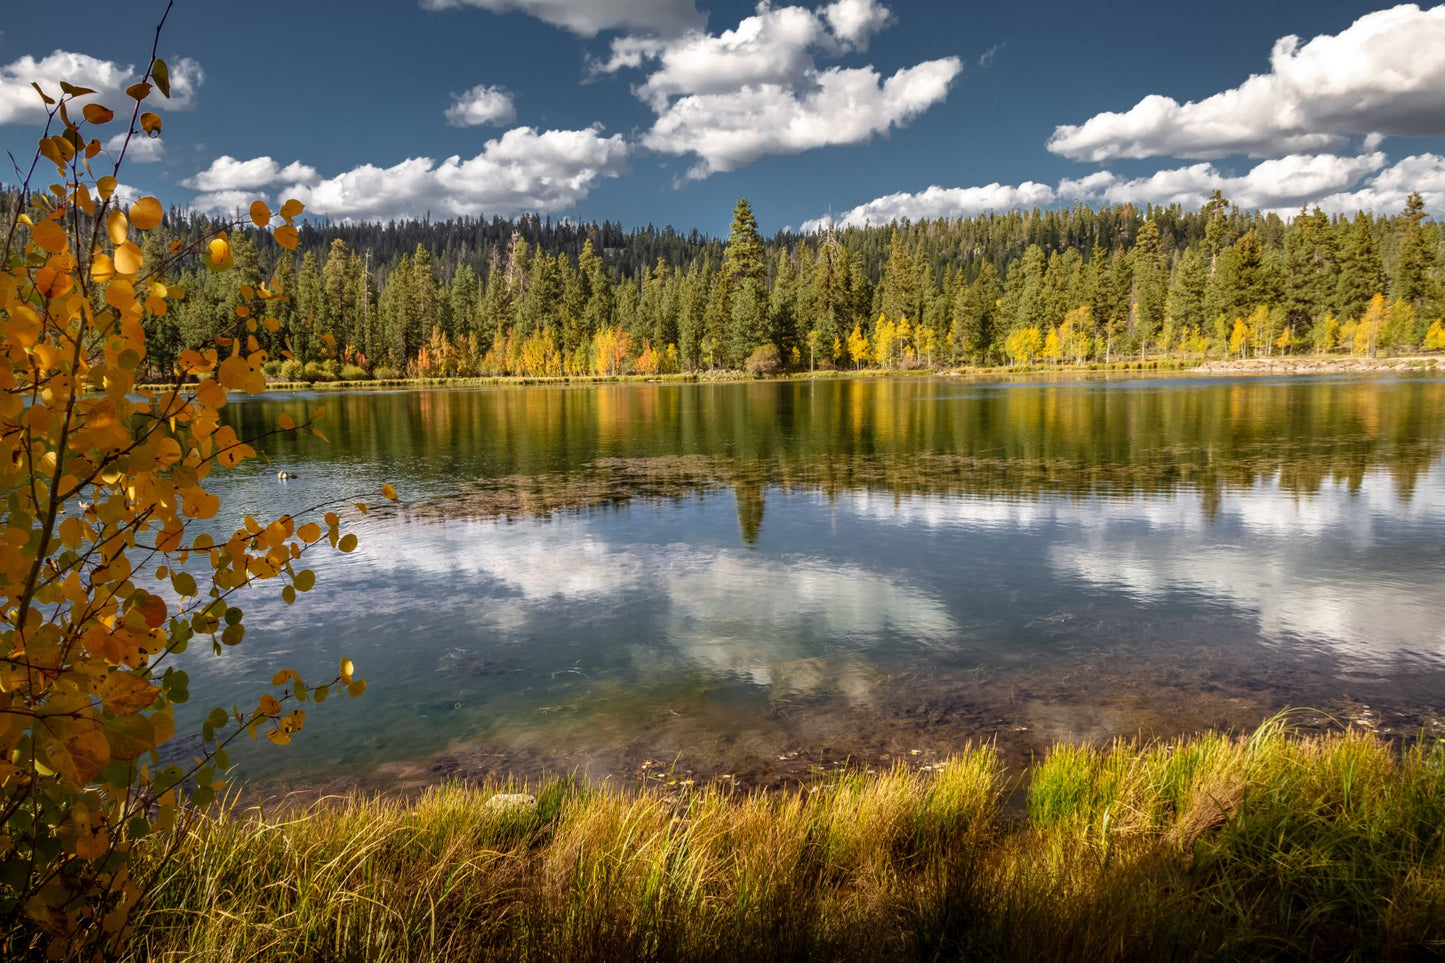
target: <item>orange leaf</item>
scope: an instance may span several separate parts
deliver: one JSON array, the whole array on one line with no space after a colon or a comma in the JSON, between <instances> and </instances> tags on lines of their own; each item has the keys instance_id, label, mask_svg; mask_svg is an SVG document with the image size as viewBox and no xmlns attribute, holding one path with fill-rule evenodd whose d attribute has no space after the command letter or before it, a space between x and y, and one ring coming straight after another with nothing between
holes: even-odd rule
<instances>
[{"instance_id":1,"label":"orange leaf","mask_svg":"<svg viewBox=\"0 0 1445 963\"><path fill-rule=\"evenodd\" d=\"M106 676L99 689L102 707L106 712L119 716L130 715L147 709L155 702L161 690L145 679L129 672L117 671Z\"/></svg>"}]
</instances>

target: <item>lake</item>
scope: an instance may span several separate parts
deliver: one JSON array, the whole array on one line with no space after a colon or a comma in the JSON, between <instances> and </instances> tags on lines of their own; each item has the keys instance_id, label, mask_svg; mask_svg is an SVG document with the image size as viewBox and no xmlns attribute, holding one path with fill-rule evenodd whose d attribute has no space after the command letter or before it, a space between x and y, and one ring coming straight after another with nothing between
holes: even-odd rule
<instances>
[{"instance_id":1,"label":"lake","mask_svg":"<svg viewBox=\"0 0 1445 963\"><path fill-rule=\"evenodd\" d=\"M377 506L348 524L362 539L356 553L314 552L317 588L288 608L270 586L237 596L250 628L245 643L216 660L198 644L182 732L214 704L252 706L278 666L327 678L346 654L370 684L365 697L316 706L294 745L238 752L245 775L261 784L303 773L327 786L408 787L450 776L568 772L630 780L730 779L749 785L781 783L844 764L929 766L967 740L992 740L1017 765L1055 741L1251 727L1284 706L1312 706L1295 717L1306 728L1340 720L1392 732L1435 732L1445 711L1445 379L1436 376L1187 377L976 381L956 377L268 394L225 409L244 438L325 404L327 441L296 435L265 439L267 457L214 482L228 511L273 517L339 498ZM400 505L381 507L384 481L399 489Z\"/></svg>"}]
</instances>

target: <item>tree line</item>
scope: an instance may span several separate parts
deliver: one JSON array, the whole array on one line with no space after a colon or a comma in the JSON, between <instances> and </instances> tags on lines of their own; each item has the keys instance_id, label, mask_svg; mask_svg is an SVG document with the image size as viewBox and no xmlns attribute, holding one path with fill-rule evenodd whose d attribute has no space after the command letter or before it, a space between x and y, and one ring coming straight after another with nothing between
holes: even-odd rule
<instances>
[{"instance_id":1,"label":"tree line","mask_svg":"<svg viewBox=\"0 0 1445 963\"><path fill-rule=\"evenodd\" d=\"M164 315L147 317L152 367L167 371L178 349L229 329L239 308L270 320L256 335L273 360L267 373L289 380L411 376L642 374L694 371L920 367L1012 363L1077 363L1141 357L1237 357L1311 351L1356 353L1445 348L1441 228L1414 194L1398 215L1341 217L1304 209L1291 219L1239 209L1217 193L1200 211L1129 205L1026 211L762 237L747 200L738 201L727 240L651 227L626 232L616 223L553 222L535 216L350 225L303 224L296 251L283 250L263 231L232 234L236 270L213 274L200 265L169 280L187 295ZM215 229L205 216L174 210L146 242L156 248ZM263 281L274 276L283 299L262 298Z\"/></svg>"}]
</instances>

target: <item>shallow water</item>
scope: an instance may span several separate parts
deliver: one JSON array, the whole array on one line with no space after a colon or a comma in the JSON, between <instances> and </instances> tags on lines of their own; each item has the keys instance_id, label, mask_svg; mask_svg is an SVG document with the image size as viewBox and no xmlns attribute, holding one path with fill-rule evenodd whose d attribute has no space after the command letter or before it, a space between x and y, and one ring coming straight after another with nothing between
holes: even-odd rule
<instances>
[{"instance_id":1,"label":"shallow water","mask_svg":"<svg viewBox=\"0 0 1445 963\"><path fill-rule=\"evenodd\" d=\"M346 654L371 685L365 698L317 707L292 747L240 752L246 774L263 782L301 772L334 783L405 787L449 774L583 770L590 774L776 782L843 762L929 764L968 739L992 739L1019 761L1055 740L1251 726L1282 706L1312 705L1338 718L1393 731L1435 727L1445 701L1445 551L1445 378L1395 377L1093 379L987 383L915 378L261 396L227 409L244 437L325 404L328 441L291 436L266 441L271 467L258 463L214 486L229 509L269 516L340 498L378 502L381 483L395 483L404 503L351 521L362 545L353 555L317 554L317 589L289 609L266 587L241 600L250 628L245 644L218 659L192 652L192 716L219 704L252 704L279 665L323 676Z\"/></svg>"}]
</instances>

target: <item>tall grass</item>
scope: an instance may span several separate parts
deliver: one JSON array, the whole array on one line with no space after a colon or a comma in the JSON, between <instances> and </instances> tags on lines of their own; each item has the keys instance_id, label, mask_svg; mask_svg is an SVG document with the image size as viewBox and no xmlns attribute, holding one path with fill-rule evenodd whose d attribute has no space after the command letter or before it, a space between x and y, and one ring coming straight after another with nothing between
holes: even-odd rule
<instances>
[{"instance_id":1,"label":"tall grass","mask_svg":"<svg viewBox=\"0 0 1445 963\"><path fill-rule=\"evenodd\" d=\"M1009 817L1000 804L1012 784L992 749L969 747L936 771L841 772L802 791L742 793L711 787L682 796L588 788L562 780L535 788L536 808L502 809L486 805L493 793L527 791L519 785L440 786L414 801L356 797L326 800L298 812L222 811L189 829L173 861L152 869L153 896L137 923L135 958L231 960L449 959L601 960L944 959L1413 959L1445 954L1445 756L1439 743L1398 750L1360 732L1301 738L1275 719L1248 738L1207 735L1164 743L1057 747L1029 773L1026 817Z\"/></svg>"}]
</instances>

